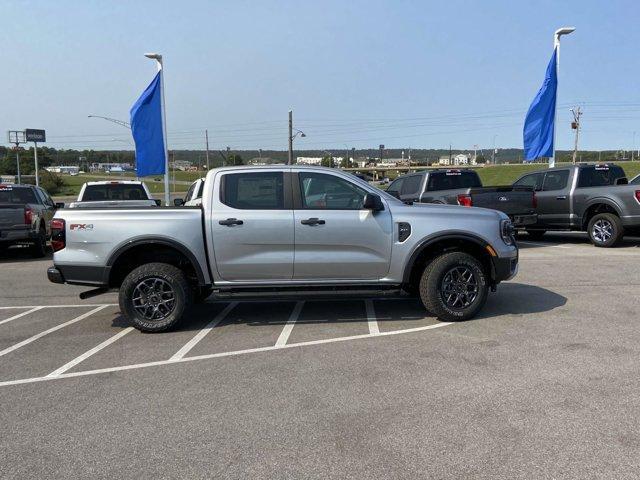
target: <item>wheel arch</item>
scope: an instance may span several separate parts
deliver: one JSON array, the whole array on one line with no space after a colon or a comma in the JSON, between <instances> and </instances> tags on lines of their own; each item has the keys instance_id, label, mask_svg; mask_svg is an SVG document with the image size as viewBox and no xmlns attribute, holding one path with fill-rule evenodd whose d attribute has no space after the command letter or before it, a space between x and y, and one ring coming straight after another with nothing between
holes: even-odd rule
<instances>
[{"instance_id":1,"label":"wheel arch","mask_svg":"<svg viewBox=\"0 0 640 480\"><path fill-rule=\"evenodd\" d=\"M479 259L492 279L495 277L495 271L491 256L486 247L490 245L488 242L480 237L466 232L453 232L435 236L424 240L413 250L404 268L403 275L403 284L408 285L416 285L426 265L439 255L449 251L462 251L472 255Z\"/></svg>"},{"instance_id":2,"label":"wheel arch","mask_svg":"<svg viewBox=\"0 0 640 480\"><path fill-rule=\"evenodd\" d=\"M126 274L142 264L154 262L164 262L185 270L192 280L201 286L206 284L205 276L200 264L194 254L183 244L173 239L155 236L145 236L132 239L117 247L110 256L106 264L106 283L113 288L120 285Z\"/></svg>"},{"instance_id":3,"label":"wheel arch","mask_svg":"<svg viewBox=\"0 0 640 480\"><path fill-rule=\"evenodd\" d=\"M588 204L585 209L582 216L582 226L583 230L586 230L591 219L594 216L601 213L611 213L621 218L621 208L613 201L609 199L599 198L600 199L595 199Z\"/></svg>"}]
</instances>

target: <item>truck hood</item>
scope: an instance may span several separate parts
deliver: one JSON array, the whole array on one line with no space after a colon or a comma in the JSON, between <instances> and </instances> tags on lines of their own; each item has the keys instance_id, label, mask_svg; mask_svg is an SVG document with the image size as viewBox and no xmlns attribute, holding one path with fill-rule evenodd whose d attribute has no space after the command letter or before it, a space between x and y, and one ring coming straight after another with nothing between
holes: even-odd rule
<instances>
[{"instance_id":1,"label":"truck hood","mask_svg":"<svg viewBox=\"0 0 640 480\"><path fill-rule=\"evenodd\" d=\"M476 207L466 207L457 205L418 203L412 205L400 204L390 204L391 211L394 215L409 216L417 217L438 215L436 216L451 216L460 219L468 218L479 219L484 217L489 221L495 221L509 218L506 214L495 210Z\"/></svg>"}]
</instances>

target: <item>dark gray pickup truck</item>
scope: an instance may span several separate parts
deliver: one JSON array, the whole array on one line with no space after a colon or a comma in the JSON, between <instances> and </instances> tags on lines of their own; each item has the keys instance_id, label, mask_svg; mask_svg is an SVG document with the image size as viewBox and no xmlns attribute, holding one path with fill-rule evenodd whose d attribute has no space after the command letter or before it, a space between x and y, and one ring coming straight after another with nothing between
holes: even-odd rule
<instances>
[{"instance_id":1,"label":"dark gray pickup truck","mask_svg":"<svg viewBox=\"0 0 640 480\"><path fill-rule=\"evenodd\" d=\"M540 238L547 230L586 231L594 245L600 247L613 247L623 238L626 231L637 231L640 227L640 186L631 184L627 181L624 170L620 166L612 164L593 165L582 164L573 166L554 168L524 175L515 182L514 186L535 188L537 200L537 223L526 227L527 232L534 238Z\"/></svg>"},{"instance_id":2,"label":"dark gray pickup truck","mask_svg":"<svg viewBox=\"0 0 640 480\"><path fill-rule=\"evenodd\" d=\"M51 237L50 223L54 213L60 205L56 205L46 191L41 188L29 185L0 184L0 250L4 250L13 244L24 243L29 243L34 257L43 257L46 253L47 240Z\"/></svg>"},{"instance_id":3,"label":"dark gray pickup truck","mask_svg":"<svg viewBox=\"0 0 640 480\"><path fill-rule=\"evenodd\" d=\"M387 192L406 203L430 203L459 205L469 207L479 207L497 210L508 215L516 227L520 227L536 223L537 219L535 213L536 199L533 188L516 186L483 187L479 175L474 170L466 169L440 169L436 170L428 170L401 176L389 185Z\"/></svg>"}]
</instances>

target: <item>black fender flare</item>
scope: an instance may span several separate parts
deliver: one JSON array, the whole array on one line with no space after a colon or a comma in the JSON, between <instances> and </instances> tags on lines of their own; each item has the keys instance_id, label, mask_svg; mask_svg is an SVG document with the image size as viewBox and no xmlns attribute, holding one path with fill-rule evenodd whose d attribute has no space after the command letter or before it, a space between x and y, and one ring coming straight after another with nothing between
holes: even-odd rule
<instances>
[{"instance_id":1,"label":"black fender flare","mask_svg":"<svg viewBox=\"0 0 640 480\"><path fill-rule=\"evenodd\" d=\"M460 240L469 241L479 246L480 248L485 249L489 244L487 241L476 235L467 232L463 232L451 231L453 232L439 233L427 237L420 242L413 250L409 258L404 267L403 274L403 283L409 283L411 272L416 261L420 254L432 245L443 240ZM494 268L493 261L491 262L492 270ZM490 274L494 275L493 270Z\"/></svg>"},{"instance_id":2,"label":"black fender flare","mask_svg":"<svg viewBox=\"0 0 640 480\"><path fill-rule=\"evenodd\" d=\"M111 254L106 264L105 273L106 278L104 280L108 283L111 268L112 268L121 256L132 248L142 245L161 245L173 248L185 256L193 266L197 276L199 285L206 285L205 277L200 264L194 255L185 245L170 238L154 236L140 236L129 240L117 247Z\"/></svg>"},{"instance_id":3,"label":"black fender flare","mask_svg":"<svg viewBox=\"0 0 640 480\"><path fill-rule=\"evenodd\" d=\"M587 226L587 221L586 214L593 206L600 205L606 205L612 208L620 218L622 215L622 208L612 199L604 197L599 197L589 201L581 213L580 217L582 225L585 229Z\"/></svg>"}]
</instances>

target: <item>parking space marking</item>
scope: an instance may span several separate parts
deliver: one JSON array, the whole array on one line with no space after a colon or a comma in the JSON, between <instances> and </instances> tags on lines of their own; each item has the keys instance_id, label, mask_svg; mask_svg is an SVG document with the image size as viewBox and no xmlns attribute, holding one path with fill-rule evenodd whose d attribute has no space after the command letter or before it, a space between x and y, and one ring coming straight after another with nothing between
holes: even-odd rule
<instances>
[{"instance_id":1,"label":"parking space marking","mask_svg":"<svg viewBox=\"0 0 640 480\"><path fill-rule=\"evenodd\" d=\"M170 358L170 361L176 361L181 359L199 342L227 316L239 302L231 302L204 328L201 330L188 342Z\"/></svg>"},{"instance_id":2,"label":"parking space marking","mask_svg":"<svg viewBox=\"0 0 640 480\"><path fill-rule=\"evenodd\" d=\"M304 301L298 301L295 305L293 310L279 337L276 342L275 346L281 346L286 345L287 342L295 324L305 303Z\"/></svg>"},{"instance_id":3,"label":"parking space marking","mask_svg":"<svg viewBox=\"0 0 640 480\"><path fill-rule=\"evenodd\" d=\"M173 359L123 366L84 371L65 373L55 376L36 377L24 379L6 381L0 382L0 387L41 382L45 381L56 380L86 376L152 367L205 360L210 359L243 355L247 354L272 351L309 346L357 340L371 338L379 338L387 336L418 332L442 327L454 324L449 321L430 325L400 330L394 330L373 335L371 334L366 334L315 340L289 344L278 346L269 346L235 351L225 352Z\"/></svg>"},{"instance_id":4,"label":"parking space marking","mask_svg":"<svg viewBox=\"0 0 640 480\"><path fill-rule=\"evenodd\" d=\"M36 305L14 306L1 306L0 310L15 309L20 309L27 308L25 309L40 308L38 309L47 308L68 308L91 307L98 307L102 306L106 307L113 306L118 306L118 304L63 304L59 305Z\"/></svg>"},{"instance_id":5,"label":"parking space marking","mask_svg":"<svg viewBox=\"0 0 640 480\"><path fill-rule=\"evenodd\" d=\"M374 307L373 302L370 298L365 301L366 312L370 335L376 335L380 334L379 327L378 325Z\"/></svg>"},{"instance_id":6,"label":"parking space marking","mask_svg":"<svg viewBox=\"0 0 640 480\"><path fill-rule=\"evenodd\" d=\"M133 330L133 327L128 327L113 336L98 345L72 360L66 364L47 375L47 377L55 377L74 367L83 361L116 341Z\"/></svg>"},{"instance_id":7,"label":"parking space marking","mask_svg":"<svg viewBox=\"0 0 640 480\"><path fill-rule=\"evenodd\" d=\"M0 320L0 325L22 317L42 309L46 307L42 306L37 306L39 307L34 307L26 311L8 318L1 321Z\"/></svg>"},{"instance_id":8,"label":"parking space marking","mask_svg":"<svg viewBox=\"0 0 640 480\"><path fill-rule=\"evenodd\" d=\"M100 311L109 306L110 305L101 305L73 319L37 334L18 343L1 351L0 352L0 357L5 355L18 349L46 335L72 324L82 320Z\"/></svg>"},{"instance_id":9,"label":"parking space marking","mask_svg":"<svg viewBox=\"0 0 640 480\"><path fill-rule=\"evenodd\" d=\"M517 241L518 244L522 244L527 245L542 247L551 247L558 248L569 249L572 247L565 245L558 245L547 243L543 243L527 241Z\"/></svg>"}]
</instances>

